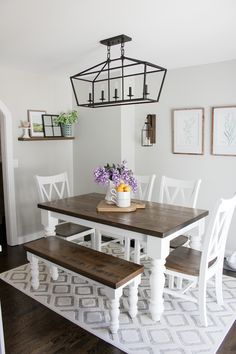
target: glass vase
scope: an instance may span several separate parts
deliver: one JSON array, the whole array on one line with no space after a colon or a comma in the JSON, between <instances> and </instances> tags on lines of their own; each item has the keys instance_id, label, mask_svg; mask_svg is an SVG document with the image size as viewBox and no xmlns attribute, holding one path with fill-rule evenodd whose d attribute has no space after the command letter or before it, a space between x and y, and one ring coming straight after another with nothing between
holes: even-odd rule
<instances>
[{"instance_id":1,"label":"glass vase","mask_svg":"<svg viewBox=\"0 0 236 354\"><path fill-rule=\"evenodd\" d=\"M114 204L114 203L111 199L112 196L111 191L111 190L115 188L115 186L113 182L111 181L109 181L109 185L107 186L106 197L105 195L105 200L107 204Z\"/></svg>"}]
</instances>

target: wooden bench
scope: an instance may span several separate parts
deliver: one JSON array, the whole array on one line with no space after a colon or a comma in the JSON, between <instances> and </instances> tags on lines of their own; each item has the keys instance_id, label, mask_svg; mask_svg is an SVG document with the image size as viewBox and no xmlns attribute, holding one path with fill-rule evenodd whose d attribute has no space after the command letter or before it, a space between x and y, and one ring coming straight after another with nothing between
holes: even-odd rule
<instances>
[{"instance_id":1,"label":"wooden bench","mask_svg":"<svg viewBox=\"0 0 236 354\"><path fill-rule=\"evenodd\" d=\"M136 316L137 312L138 291L138 287L144 267L140 265L103 253L66 241L54 236L50 236L25 244L24 247L27 252L27 257L31 266L31 281L32 287L36 290L39 286L39 276L38 261L41 260L49 266L50 274L55 281L58 277L58 271L57 267L65 271L81 277L86 280L91 281L97 285L102 285L110 302L110 316L111 318L110 329L112 333L117 333L119 326L119 300L122 294L122 289L129 284L129 305L130 303L129 313L132 318Z\"/></svg>"}]
</instances>

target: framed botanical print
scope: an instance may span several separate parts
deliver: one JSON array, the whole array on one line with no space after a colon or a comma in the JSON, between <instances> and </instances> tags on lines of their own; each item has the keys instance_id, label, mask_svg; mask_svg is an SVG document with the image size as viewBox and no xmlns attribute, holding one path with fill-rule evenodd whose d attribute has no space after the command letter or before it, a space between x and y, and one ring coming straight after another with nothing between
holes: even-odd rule
<instances>
[{"instance_id":1,"label":"framed botanical print","mask_svg":"<svg viewBox=\"0 0 236 354\"><path fill-rule=\"evenodd\" d=\"M48 114L43 114L42 116L43 122L43 126L44 136L47 137L61 137L62 135L61 125L59 123L58 124L56 120L58 117L58 115Z\"/></svg>"},{"instance_id":2,"label":"framed botanical print","mask_svg":"<svg viewBox=\"0 0 236 354\"><path fill-rule=\"evenodd\" d=\"M30 124L30 136L33 137L44 137L42 115L46 113L46 111L36 110L28 110L28 120Z\"/></svg>"},{"instance_id":3,"label":"framed botanical print","mask_svg":"<svg viewBox=\"0 0 236 354\"><path fill-rule=\"evenodd\" d=\"M172 113L172 152L175 154L196 154L200 155L204 153L204 108L187 108L185 109L174 109Z\"/></svg>"},{"instance_id":4,"label":"framed botanical print","mask_svg":"<svg viewBox=\"0 0 236 354\"><path fill-rule=\"evenodd\" d=\"M227 106L225 107L213 107L212 110L212 154L215 155L236 156L236 106Z\"/></svg>"}]
</instances>

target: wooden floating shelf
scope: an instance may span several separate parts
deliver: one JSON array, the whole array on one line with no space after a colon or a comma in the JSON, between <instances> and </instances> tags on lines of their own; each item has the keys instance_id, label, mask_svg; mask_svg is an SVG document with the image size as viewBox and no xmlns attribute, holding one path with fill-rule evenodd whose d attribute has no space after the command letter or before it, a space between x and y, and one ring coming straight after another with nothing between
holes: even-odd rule
<instances>
[{"instance_id":1,"label":"wooden floating shelf","mask_svg":"<svg viewBox=\"0 0 236 354\"><path fill-rule=\"evenodd\" d=\"M37 141L54 140L72 140L76 138L72 137L40 137L24 138L21 137L17 139L20 141Z\"/></svg>"}]
</instances>

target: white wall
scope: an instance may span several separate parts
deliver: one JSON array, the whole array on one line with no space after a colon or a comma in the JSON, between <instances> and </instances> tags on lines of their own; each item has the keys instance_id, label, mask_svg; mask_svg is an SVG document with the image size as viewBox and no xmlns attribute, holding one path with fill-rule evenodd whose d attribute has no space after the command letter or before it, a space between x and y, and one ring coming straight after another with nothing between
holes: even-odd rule
<instances>
[{"instance_id":1,"label":"white wall","mask_svg":"<svg viewBox=\"0 0 236 354\"><path fill-rule=\"evenodd\" d=\"M157 180L154 191L154 200L157 200L160 183L160 177L163 175L186 179L193 179L202 178L202 183L197 207L211 210L217 199L221 197L231 197L236 191L236 157L220 156L214 156L210 154L211 134L211 107L215 106L236 105L236 61L232 61L173 70L168 72L159 104L141 105L136 105L136 158L135 163L136 169L136 173L141 174L157 173ZM180 155L172 154L171 149L171 110L175 108L187 108L190 107L205 107L205 153L203 156L195 155ZM147 114L157 114L157 144L151 148L141 147L140 140L140 132ZM235 212L227 245L227 251L236 250L236 214Z\"/></svg>"},{"instance_id":2,"label":"white wall","mask_svg":"<svg viewBox=\"0 0 236 354\"><path fill-rule=\"evenodd\" d=\"M72 105L70 81L68 77L60 76L52 76L20 71L5 67L0 67L0 98L8 108L12 114L13 120L13 134L12 139L14 158L18 160L20 166L15 171L17 221L18 237L30 235L42 229L40 221L40 213L36 206L37 198L36 187L33 178L34 174L39 174L44 175L58 173L62 171L68 171L72 184L73 180L73 141L50 141L26 142L18 141L18 137L22 135L22 130L18 128L21 120L27 120L27 109L45 110L49 113L58 113L70 109Z\"/></svg>"},{"instance_id":3,"label":"white wall","mask_svg":"<svg viewBox=\"0 0 236 354\"><path fill-rule=\"evenodd\" d=\"M79 110L79 123L76 130L76 140L74 144L74 190L75 194L81 194L96 191L102 193L104 192L104 188L95 184L93 177L93 170L98 166L102 166L107 163L119 163L121 158L121 134L120 107L111 108L101 108L93 109L80 107ZM73 106L75 109L79 107Z\"/></svg>"}]
</instances>

